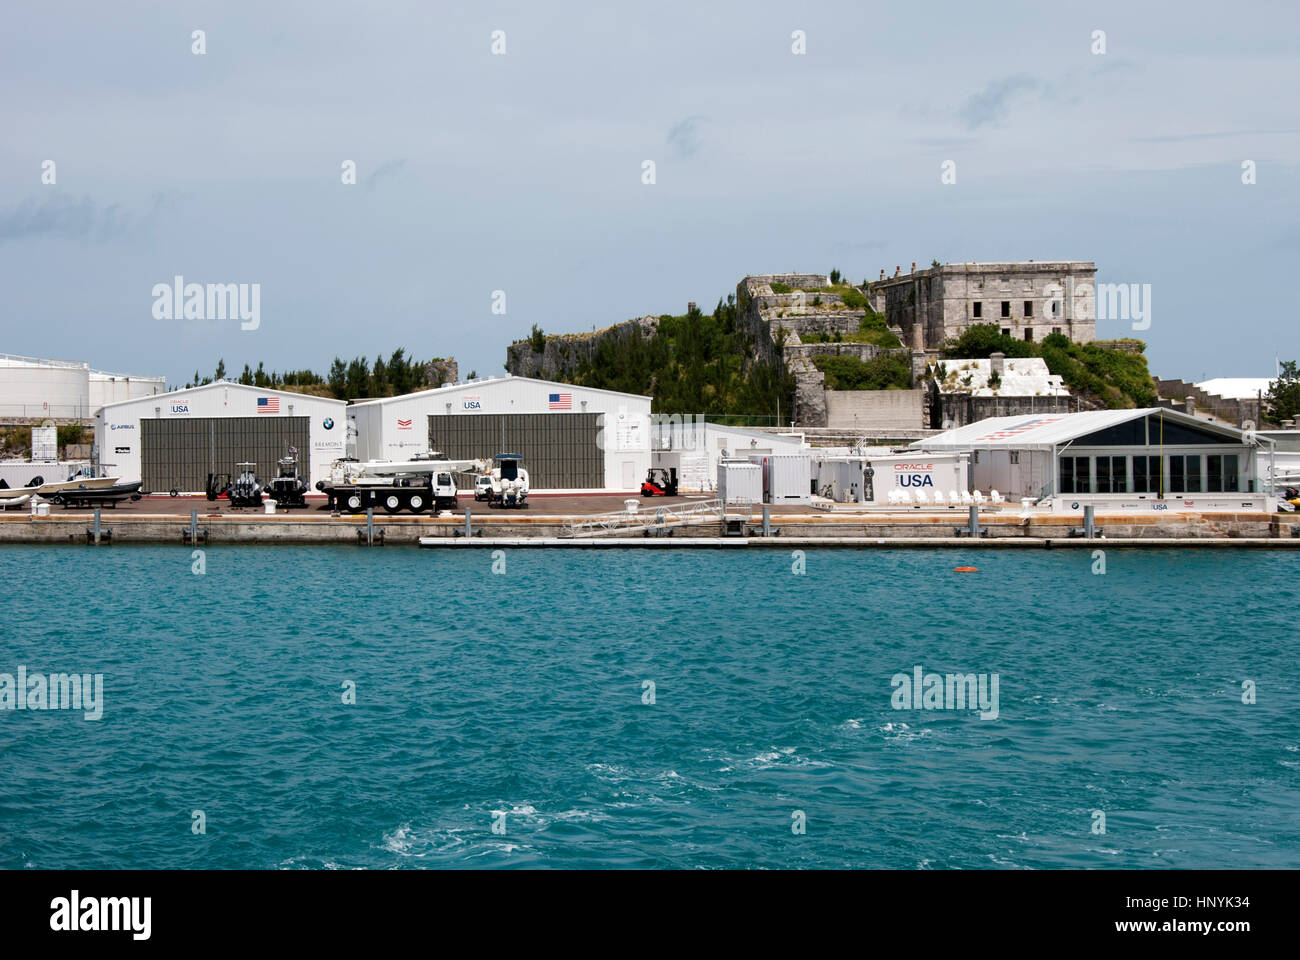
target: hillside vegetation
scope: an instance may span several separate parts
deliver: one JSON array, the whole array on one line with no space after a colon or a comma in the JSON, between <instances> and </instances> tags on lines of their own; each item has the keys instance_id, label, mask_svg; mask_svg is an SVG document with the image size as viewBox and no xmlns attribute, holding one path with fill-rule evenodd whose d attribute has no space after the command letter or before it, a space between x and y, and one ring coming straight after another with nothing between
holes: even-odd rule
<instances>
[{"instance_id":1,"label":"hillside vegetation","mask_svg":"<svg viewBox=\"0 0 1300 960\"><path fill-rule=\"evenodd\" d=\"M1068 388L1088 406L1116 409L1154 406L1157 396L1156 386L1149 372L1142 342L1135 340L1076 343L1059 334L1051 334L1040 342L1028 342L1003 334L994 323L970 326L960 337L949 340L943 350L943 357L951 359L983 359L998 351L1009 357L1042 357L1051 373L1060 375Z\"/></svg>"},{"instance_id":2,"label":"hillside vegetation","mask_svg":"<svg viewBox=\"0 0 1300 960\"><path fill-rule=\"evenodd\" d=\"M853 355L828 355L812 357L812 364L825 375L825 388L833 390L872 390L909 389L911 385L911 365L907 353L882 353L867 362Z\"/></svg>"},{"instance_id":3,"label":"hillside vegetation","mask_svg":"<svg viewBox=\"0 0 1300 960\"><path fill-rule=\"evenodd\" d=\"M792 408L795 380L776 365L751 359L752 346L746 333L737 327L737 309L732 295L724 302L720 300L712 315L694 309L683 316L661 315L656 333L648 336L636 328L626 337L601 340L590 359L581 362L572 381L579 385L652 396L655 413L704 414L775 418L779 409L788 413Z\"/></svg>"}]
</instances>

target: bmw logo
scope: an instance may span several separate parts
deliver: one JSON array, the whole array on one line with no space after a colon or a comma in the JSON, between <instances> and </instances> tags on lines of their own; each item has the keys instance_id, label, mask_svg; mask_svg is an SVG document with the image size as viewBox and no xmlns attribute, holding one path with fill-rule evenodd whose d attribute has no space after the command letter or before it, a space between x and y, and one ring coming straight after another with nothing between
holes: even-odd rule
<instances>
[{"instance_id":1,"label":"bmw logo","mask_svg":"<svg viewBox=\"0 0 1300 960\"><path fill-rule=\"evenodd\" d=\"M1074 501L1071 505L1071 509L1078 509L1079 507L1079 503Z\"/></svg>"},{"instance_id":2,"label":"bmw logo","mask_svg":"<svg viewBox=\"0 0 1300 960\"><path fill-rule=\"evenodd\" d=\"M328 417L323 420L323 425L326 430L332 429L334 425L333 419Z\"/></svg>"}]
</instances>

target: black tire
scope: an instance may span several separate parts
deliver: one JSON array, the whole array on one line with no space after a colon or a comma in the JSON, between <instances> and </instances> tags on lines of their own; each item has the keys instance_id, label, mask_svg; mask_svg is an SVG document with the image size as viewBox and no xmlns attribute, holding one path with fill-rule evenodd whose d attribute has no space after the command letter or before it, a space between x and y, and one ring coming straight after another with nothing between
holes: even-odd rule
<instances>
[{"instance_id":1,"label":"black tire","mask_svg":"<svg viewBox=\"0 0 1300 960\"><path fill-rule=\"evenodd\" d=\"M411 494L408 501L408 507L412 513L417 514L423 513L428 505L422 493L417 492Z\"/></svg>"},{"instance_id":2,"label":"black tire","mask_svg":"<svg viewBox=\"0 0 1300 960\"><path fill-rule=\"evenodd\" d=\"M349 512L356 513L361 512L363 508L361 496L357 493L352 493L346 497L345 505Z\"/></svg>"},{"instance_id":3,"label":"black tire","mask_svg":"<svg viewBox=\"0 0 1300 960\"><path fill-rule=\"evenodd\" d=\"M173 487L170 491L170 497L175 498L179 496L179 492L177 488Z\"/></svg>"},{"instance_id":4,"label":"black tire","mask_svg":"<svg viewBox=\"0 0 1300 960\"><path fill-rule=\"evenodd\" d=\"M404 504L404 497L395 493L390 493L384 497L382 505L386 513L393 514L400 512Z\"/></svg>"}]
</instances>

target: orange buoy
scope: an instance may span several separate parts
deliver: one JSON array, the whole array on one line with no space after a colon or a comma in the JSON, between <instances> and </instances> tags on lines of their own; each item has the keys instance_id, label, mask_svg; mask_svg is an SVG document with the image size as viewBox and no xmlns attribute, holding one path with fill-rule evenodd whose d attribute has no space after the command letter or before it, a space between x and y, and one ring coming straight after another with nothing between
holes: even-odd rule
<instances>
[{"instance_id":1,"label":"orange buoy","mask_svg":"<svg viewBox=\"0 0 1300 960\"><path fill-rule=\"evenodd\" d=\"M960 566L954 568L954 572L978 572L978 568L971 566Z\"/></svg>"}]
</instances>

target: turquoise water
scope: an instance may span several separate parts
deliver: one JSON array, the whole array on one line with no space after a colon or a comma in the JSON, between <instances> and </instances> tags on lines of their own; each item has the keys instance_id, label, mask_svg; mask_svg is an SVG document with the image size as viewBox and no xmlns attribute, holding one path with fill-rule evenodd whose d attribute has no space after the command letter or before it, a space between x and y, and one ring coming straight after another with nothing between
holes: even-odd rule
<instances>
[{"instance_id":1,"label":"turquoise water","mask_svg":"<svg viewBox=\"0 0 1300 960\"><path fill-rule=\"evenodd\" d=\"M205 575L194 575L189 547L0 548L4 595L0 671L103 673L103 719L68 711L0 711L0 867L684 867L1106 868L1111 867L1300 867L1300 745L1296 555L1282 552L1109 550L1102 576L1087 552L807 551L802 577L783 551L505 551L505 573L492 574L492 552L341 548L208 548ZM999 674L999 717L985 721L969 710L894 710L892 675L927 671ZM1258 702L1242 703L1242 680L1255 681ZM1106 834L1093 834L1094 811L1105 812ZM642 703L645 680L654 681L654 704ZM193 833L194 811L202 811L207 833ZM355 683L356 704L342 702L346 683ZM807 833L792 832L801 810Z\"/></svg>"}]
</instances>

